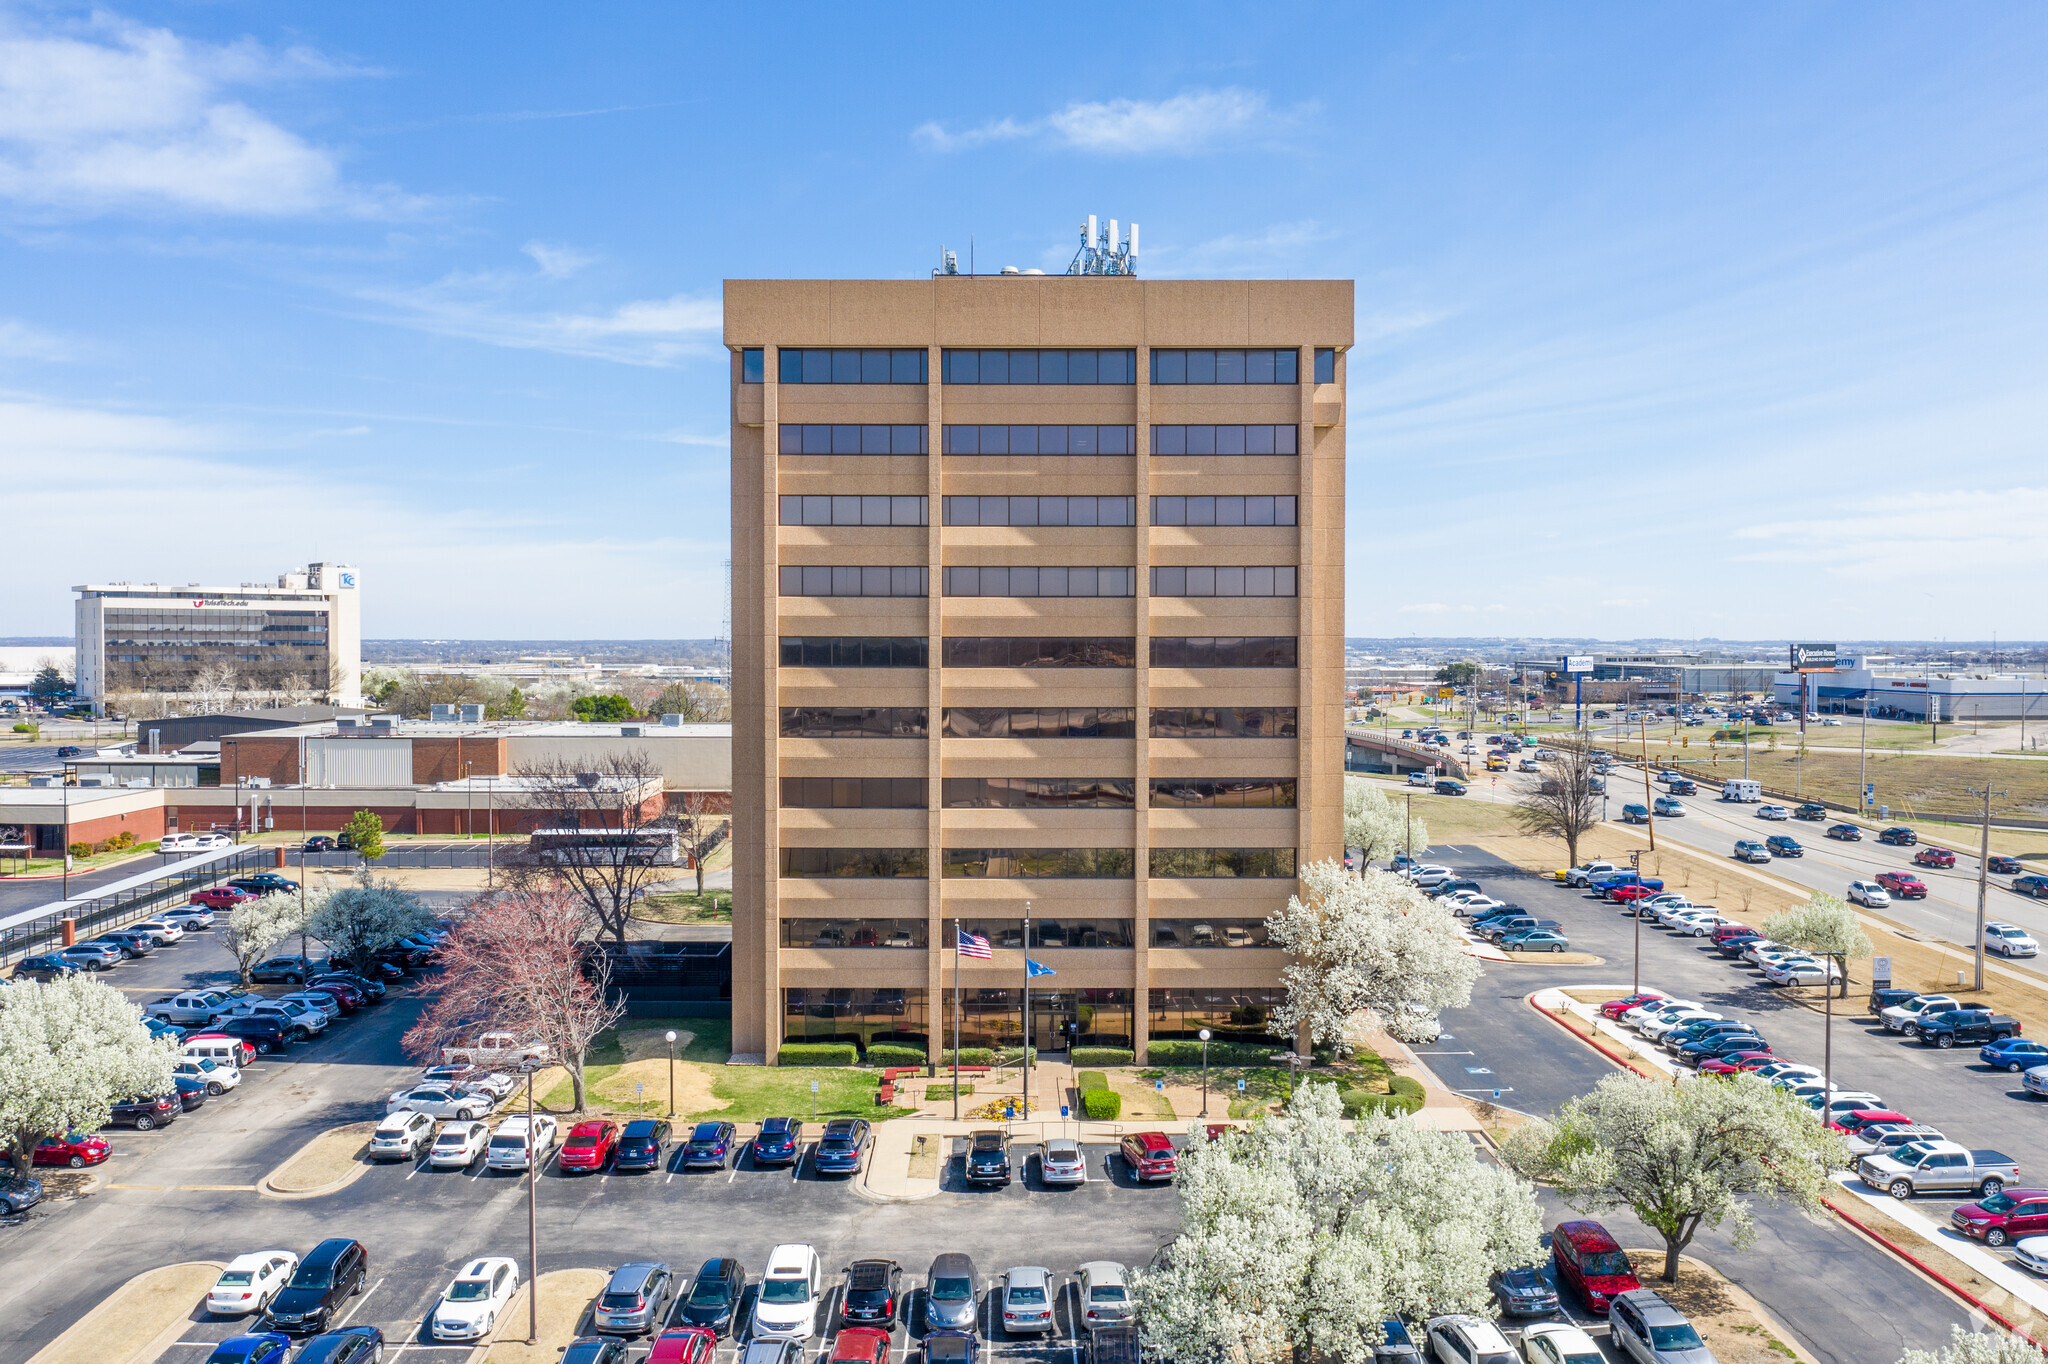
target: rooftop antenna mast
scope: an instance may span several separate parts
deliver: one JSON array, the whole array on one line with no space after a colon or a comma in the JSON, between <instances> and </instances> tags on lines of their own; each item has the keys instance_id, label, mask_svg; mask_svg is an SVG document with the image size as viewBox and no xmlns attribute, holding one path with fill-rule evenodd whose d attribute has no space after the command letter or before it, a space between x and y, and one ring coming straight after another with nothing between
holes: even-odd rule
<instances>
[{"instance_id":1,"label":"rooftop antenna mast","mask_svg":"<svg viewBox=\"0 0 2048 1364\"><path fill-rule=\"evenodd\" d=\"M1065 273L1071 275L1112 275L1135 276L1138 251L1138 224L1131 223L1127 240L1120 241L1118 220L1108 219L1106 237L1099 231L1097 215L1088 215L1080 227L1080 247Z\"/></svg>"}]
</instances>

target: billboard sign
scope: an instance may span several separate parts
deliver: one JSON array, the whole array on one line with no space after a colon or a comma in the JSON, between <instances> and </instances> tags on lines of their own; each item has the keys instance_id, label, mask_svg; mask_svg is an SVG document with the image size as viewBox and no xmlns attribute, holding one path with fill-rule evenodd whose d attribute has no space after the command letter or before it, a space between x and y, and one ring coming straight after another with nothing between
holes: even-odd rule
<instances>
[{"instance_id":1,"label":"billboard sign","mask_svg":"<svg viewBox=\"0 0 2048 1364\"><path fill-rule=\"evenodd\" d=\"M1563 671L1568 674L1585 674L1593 671L1594 661L1592 656L1581 655L1579 656L1566 656L1563 660Z\"/></svg>"},{"instance_id":2,"label":"billboard sign","mask_svg":"<svg viewBox=\"0 0 2048 1364\"><path fill-rule=\"evenodd\" d=\"M1832 671L1836 669L1837 652L1835 643L1794 643L1789 646L1791 670L1797 672Z\"/></svg>"},{"instance_id":3,"label":"billboard sign","mask_svg":"<svg viewBox=\"0 0 2048 1364\"><path fill-rule=\"evenodd\" d=\"M1456 688L1452 686L1443 686L1438 688L1436 694L1439 699L1452 699L1457 695Z\"/></svg>"}]
</instances>

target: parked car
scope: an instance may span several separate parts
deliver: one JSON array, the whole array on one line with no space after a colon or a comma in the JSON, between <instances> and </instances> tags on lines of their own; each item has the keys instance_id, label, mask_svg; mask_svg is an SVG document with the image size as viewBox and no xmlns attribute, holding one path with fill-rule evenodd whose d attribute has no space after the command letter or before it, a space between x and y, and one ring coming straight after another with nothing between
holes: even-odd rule
<instances>
[{"instance_id":1,"label":"parked car","mask_svg":"<svg viewBox=\"0 0 2048 1364\"><path fill-rule=\"evenodd\" d=\"M293 955L269 958L256 964L250 971L250 980L260 983L282 983L295 985L305 982L313 972L305 958Z\"/></svg>"},{"instance_id":2,"label":"parked car","mask_svg":"<svg viewBox=\"0 0 2048 1364\"><path fill-rule=\"evenodd\" d=\"M491 1170L526 1171L531 1160L537 1158L544 1163L553 1149L557 1133L557 1121L552 1117L541 1113L530 1120L523 1115L505 1118L493 1132L487 1145L486 1165Z\"/></svg>"},{"instance_id":3,"label":"parked car","mask_svg":"<svg viewBox=\"0 0 2048 1364\"><path fill-rule=\"evenodd\" d=\"M497 1316L505 1309L518 1285L518 1266L513 1259L489 1256L469 1262L454 1276L430 1315L427 1332L433 1340L457 1342L481 1339L492 1331Z\"/></svg>"},{"instance_id":4,"label":"parked car","mask_svg":"<svg viewBox=\"0 0 2048 1364\"><path fill-rule=\"evenodd\" d=\"M474 1065L443 1065L429 1068L423 1072L415 1087L439 1087L458 1086L500 1101L517 1089L519 1082L516 1077L500 1072L493 1072Z\"/></svg>"},{"instance_id":5,"label":"parked car","mask_svg":"<svg viewBox=\"0 0 2048 1364\"><path fill-rule=\"evenodd\" d=\"M2019 1022L2010 1016L1995 1014L1988 1009L1974 1007L1921 1015L1914 1024L1913 1033L1923 1045L1949 1050L1959 1043L1986 1043L2017 1036L2022 1030Z\"/></svg>"},{"instance_id":6,"label":"parked car","mask_svg":"<svg viewBox=\"0 0 2048 1364\"><path fill-rule=\"evenodd\" d=\"M124 930L117 930L99 934L92 942L110 944L117 948L126 958L142 958L152 953L158 945L156 939L149 934Z\"/></svg>"},{"instance_id":7,"label":"parked car","mask_svg":"<svg viewBox=\"0 0 2048 1364\"><path fill-rule=\"evenodd\" d=\"M265 1332L254 1334L240 1334L221 1341L207 1358L205 1364L284 1364L291 1345L291 1337L275 1332Z\"/></svg>"},{"instance_id":8,"label":"parked car","mask_svg":"<svg viewBox=\"0 0 2048 1364\"><path fill-rule=\"evenodd\" d=\"M1514 1316L1552 1315L1559 1310L1558 1297L1550 1282L1537 1266L1525 1266L1498 1272L1493 1276L1492 1287L1505 1315Z\"/></svg>"},{"instance_id":9,"label":"parked car","mask_svg":"<svg viewBox=\"0 0 2048 1364\"><path fill-rule=\"evenodd\" d=\"M1649 991L1636 993L1617 999L1608 1001L1600 1006L1599 1012L1608 1019L1617 1019L1629 1010L1648 1003L1664 1001L1668 997L1657 991Z\"/></svg>"},{"instance_id":10,"label":"parked car","mask_svg":"<svg viewBox=\"0 0 2048 1364\"><path fill-rule=\"evenodd\" d=\"M777 1337L805 1342L814 1334L818 1307L823 1294L822 1267L817 1251L810 1245L790 1243L775 1247L770 1253L760 1284L753 1315L752 1337Z\"/></svg>"},{"instance_id":11,"label":"parked car","mask_svg":"<svg viewBox=\"0 0 2048 1364\"><path fill-rule=\"evenodd\" d=\"M355 989L365 997L366 1002L374 1004L383 1001L388 995L388 986L384 981L372 979L352 972L324 972L314 975L307 983L311 985L343 984Z\"/></svg>"},{"instance_id":12,"label":"parked car","mask_svg":"<svg viewBox=\"0 0 2048 1364\"><path fill-rule=\"evenodd\" d=\"M898 1307L902 1274L900 1266L894 1260L870 1258L858 1260L848 1266L840 1302L840 1319L847 1324L888 1327L894 1321Z\"/></svg>"},{"instance_id":13,"label":"parked car","mask_svg":"<svg viewBox=\"0 0 2048 1364\"><path fill-rule=\"evenodd\" d=\"M675 1288L674 1276L665 1262L633 1261L622 1265L614 1271L592 1310L591 1327L596 1333L612 1335L641 1335L657 1329Z\"/></svg>"},{"instance_id":14,"label":"parked car","mask_svg":"<svg viewBox=\"0 0 2048 1364\"><path fill-rule=\"evenodd\" d=\"M1596 1341L1577 1326L1564 1323L1535 1323L1524 1328L1522 1340L1523 1349L1529 1364L1600 1364L1605 1358Z\"/></svg>"},{"instance_id":15,"label":"parked car","mask_svg":"<svg viewBox=\"0 0 2048 1364\"><path fill-rule=\"evenodd\" d=\"M964 1168L965 1178L970 1185L987 1185L1006 1186L1012 1177L1007 1135L1000 1130L991 1129L970 1133Z\"/></svg>"},{"instance_id":16,"label":"parked car","mask_svg":"<svg viewBox=\"0 0 2048 1364\"><path fill-rule=\"evenodd\" d=\"M942 1330L929 1333L924 1341L925 1364L979 1364L980 1339L970 1330Z\"/></svg>"},{"instance_id":17,"label":"parked car","mask_svg":"<svg viewBox=\"0 0 2048 1364\"><path fill-rule=\"evenodd\" d=\"M1623 1355L1642 1364L1714 1364L1714 1357L1688 1319L1655 1291L1640 1288L1620 1295L1613 1303L1610 1318L1610 1338Z\"/></svg>"},{"instance_id":18,"label":"parked car","mask_svg":"<svg viewBox=\"0 0 2048 1364\"><path fill-rule=\"evenodd\" d=\"M1873 881L1854 880L1849 883L1847 897L1851 903L1861 904L1867 907L1882 907L1890 904L1891 900L1889 893L1883 886Z\"/></svg>"},{"instance_id":19,"label":"parked car","mask_svg":"<svg viewBox=\"0 0 2048 1364\"><path fill-rule=\"evenodd\" d=\"M689 1291L676 1308L676 1318L721 1337L732 1331L734 1315L742 1300L748 1275L738 1259L720 1257L706 1260L696 1274Z\"/></svg>"},{"instance_id":20,"label":"parked car","mask_svg":"<svg viewBox=\"0 0 2048 1364\"><path fill-rule=\"evenodd\" d=\"M2016 925L2003 921L1993 920L1986 923L1984 931L1984 945L1986 950L2007 957L2031 957L2039 954L2039 945L2036 939Z\"/></svg>"},{"instance_id":21,"label":"parked car","mask_svg":"<svg viewBox=\"0 0 2048 1364\"><path fill-rule=\"evenodd\" d=\"M188 904L204 906L218 912L230 910L237 905L255 897L249 893L230 886L220 886L191 893Z\"/></svg>"},{"instance_id":22,"label":"parked car","mask_svg":"<svg viewBox=\"0 0 2048 1364\"><path fill-rule=\"evenodd\" d=\"M1887 1153L1873 1153L1860 1158L1855 1168L1861 1182L1903 1200L1924 1192L1964 1192L1973 1190L1987 1198L2019 1180L2018 1165L2008 1156L1994 1150L1974 1150L1949 1141L1927 1141L1899 1146Z\"/></svg>"},{"instance_id":23,"label":"parked car","mask_svg":"<svg viewBox=\"0 0 2048 1364\"><path fill-rule=\"evenodd\" d=\"M791 1164L800 1158L803 1138L803 1120L793 1117L771 1117L763 1121L758 1134L752 1143L753 1160L757 1166L773 1164Z\"/></svg>"},{"instance_id":24,"label":"parked car","mask_svg":"<svg viewBox=\"0 0 2048 1364\"><path fill-rule=\"evenodd\" d=\"M1165 1133L1154 1131L1126 1135L1122 1138L1119 1149L1130 1177L1136 1182L1171 1181L1177 1172L1177 1155Z\"/></svg>"},{"instance_id":25,"label":"parked car","mask_svg":"<svg viewBox=\"0 0 2048 1364\"><path fill-rule=\"evenodd\" d=\"M262 872L232 878L226 883L228 887L242 891L251 896L260 896L265 894L297 892L300 888L299 883L272 872Z\"/></svg>"},{"instance_id":26,"label":"parked car","mask_svg":"<svg viewBox=\"0 0 2048 1364\"><path fill-rule=\"evenodd\" d=\"M1493 1323L1480 1317L1464 1314L1454 1314L1431 1318L1425 1327L1431 1350L1437 1359L1465 1364L1515 1364L1515 1355L1505 1338Z\"/></svg>"},{"instance_id":27,"label":"parked car","mask_svg":"<svg viewBox=\"0 0 2048 1364\"><path fill-rule=\"evenodd\" d=\"M1512 931L1497 939L1504 951L1561 953L1570 949L1569 939L1559 930L1543 928L1529 928Z\"/></svg>"},{"instance_id":28,"label":"parked car","mask_svg":"<svg viewBox=\"0 0 2048 1364\"><path fill-rule=\"evenodd\" d=\"M26 1211L40 1202L44 1191L42 1183L31 1177L18 1176L0 1182L0 1215L12 1216Z\"/></svg>"},{"instance_id":29,"label":"parked car","mask_svg":"<svg viewBox=\"0 0 2048 1364\"><path fill-rule=\"evenodd\" d=\"M373 1160L418 1160L433 1144L435 1137L435 1121L429 1114L408 1108L401 1108L389 1112L373 1132L368 1147L368 1157Z\"/></svg>"},{"instance_id":30,"label":"parked car","mask_svg":"<svg viewBox=\"0 0 2048 1364\"><path fill-rule=\"evenodd\" d=\"M265 1015L246 1015L219 1019L207 1031L208 1035L224 1036L246 1044L259 1056L281 1049L290 1041L297 1040L293 1031L283 1019ZM196 1040L196 1037L187 1037L187 1045Z\"/></svg>"},{"instance_id":31,"label":"parked car","mask_svg":"<svg viewBox=\"0 0 2048 1364\"><path fill-rule=\"evenodd\" d=\"M1056 1328L1050 1271L1041 1266L1017 1266L1006 1271L1001 1291L1000 1311L1004 1330L1012 1334L1051 1334Z\"/></svg>"},{"instance_id":32,"label":"parked car","mask_svg":"<svg viewBox=\"0 0 2048 1364\"><path fill-rule=\"evenodd\" d=\"M683 1149L682 1166L684 1170L706 1168L724 1169L730 1163L735 1143L736 1129L732 1123L715 1121L697 1123Z\"/></svg>"},{"instance_id":33,"label":"parked car","mask_svg":"<svg viewBox=\"0 0 2048 1364\"><path fill-rule=\"evenodd\" d=\"M387 1098L387 1113L408 1109L440 1119L471 1120L481 1118L495 1106L490 1096L458 1086L422 1086L395 1092Z\"/></svg>"},{"instance_id":34,"label":"parked car","mask_svg":"<svg viewBox=\"0 0 2048 1364\"><path fill-rule=\"evenodd\" d=\"M434 1139L429 1152L430 1167L436 1169L466 1169L487 1151L490 1136L487 1124L481 1121L455 1121L444 1125Z\"/></svg>"},{"instance_id":35,"label":"parked car","mask_svg":"<svg viewBox=\"0 0 2048 1364\"><path fill-rule=\"evenodd\" d=\"M1987 1043L1979 1050L1981 1062L2014 1074L2039 1065L2048 1064L2048 1046L2036 1040L2012 1037Z\"/></svg>"},{"instance_id":36,"label":"parked car","mask_svg":"<svg viewBox=\"0 0 2048 1364\"><path fill-rule=\"evenodd\" d=\"M860 1119L840 1118L829 1121L812 1152L813 1169L820 1174L857 1174L872 1142L872 1132L869 1122Z\"/></svg>"},{"instance_id":37,"label":"parked car","mask_svg":"<svg viewBox=\"0 0 2048 1364\"><path fill-rule=\"evenodd\" d=\"M206 1311L217 1316L241 1316L264 1310L289 1281L298 1266L298 1256L287 1251L273 1250L237 1255L222 1271L206 1298Z\"/></svg>"},{"instance_id":38,"label":"parked car","mask_svg":"<svg viewBox=\"0 0 2048 1364\"><path fill-rule=\"evenodd\" d=\"M1076 1292L1084 1326L1091 1332L1099 1328L1125 1324L1131 1320L1133 1313L1128 1290L1128 1276L1122 1263L1107 1261L1091 1261L1079 1265L1076 1272Z\"/></svg>"},{"instance_id":39,"label":"parked car","mask_svg":"<svg viewBox=\"0 0 2048 1364\"><path fill-rule=\"evenodd\" d=\"M262 1320L267 1328L294 1335L325 1332L340 1305L362 1289L367 1279L367 1250L357 1240L341 1237L322 1240L301 1260L288 1283L271 1301Z\"/></svg>"},{"instance_id":40,"label":"parked car","mask_svg":"<svg viewBox=\"0 0 2048 1364\"><path fill-rule=\"evenodd\" d=\"M381 1328L365 1325L353 1325L335 1331L325 1332L308 1341L293 1358L293 1364L378 1364L382 1357L384 1340Z\"/></svg>"},{"instance_id":41,"label":"parked car","mask_svg":"<svg viewBox=\"0 0 2048 1364\"><path fill-rule=\"evenodd\" d=\"M1079 1143L1074 1138L1050 1137L1042 1143L1039 1169L1041 1182L1048 1185L1069 1186L1088 1183L1086 1160Z\"/></svg>"},{"instance_id":42,"label":"parked car","mask_svg":"<svg viewBox=\"0 0 2048 1364\"><path fill-rule=\"evenodd\" d=\"M619 1135L613 1158L614 1172L660 1169L671 1132L670 1123L655 1119L638 1119L625 1124Z\"/></svg>"},{"instance_id":43,"label":"parked car","mask_svg":"<svg viewBox=\"0 0 2048 1364\"><path fill-rule=\"evenodd\" d=\"M562 1354L558 1364L626 1364L627 1352L624 1342L616 1337L586 1336L574 1339Z\"/></svg>"},{"instance_id":44,"label":"parked car","mask_svg":"<svg viewBox=\"0 0 2048 1364\"><path fill-rule=\"evenodd\" d=\"M929 1268L925 1296L925 1325L928 1330L975 1330L977 1314L978 1275L970 1258L964 1254L950 1252L938 1254Z\"/></svg>"},{"instance_id":45,"label":"parked car","mask_svg":"<svg viewBox=\"0 0 2048 1364\"><path fill-rule=\"evenodd\" d=\"M1600 1223L1589 1220L1561 1222L1552 1232L1552 1253L1557 1282L1576 1291L1594 1316L1608 1316L1611 1302L1621 1294L1641 1287L1624 1251Z\"/></svg>"},{"instance_id":46,"label":"parked car","mask_svg":"<svg viewBox=\"0 0 2048 1364\"><path fill-rule=\"evenodd\" d=\"M83 962L67 957L59 951L25 958L15 966L13 980L30 979L43 981L62 978L88 968Z\"/></svg>"},{"instance_id":47,"label":"parked car","mask_svg":"<svg viewBox=\"0 0 2048 1364\"><path fill-rule=\"evenodd\" d=\"M1859 1157L1877 1152L1889 1151L1905 1145L1928 1141L1940 1141L1945 1139L1944 1134L1932 1125L1914 1123L1871 1124L1847 1138L1846 1144L1852 1156Z\"/></svg>"},{"instance_id":48,"label":"parked car","mask_svg":"<svg viewBox=\"0 0 2048 1364\"><path fill-rule=\"evenodd\" d=\"M1960 1002L1953 997L1943 994L1914 994L1909 998L1884 1008L1879 1013L1880 1021L1888 1031L1904 1032L1923 1015L1942 1012L1960 1007Z\"/></svg>"},{"instance_id":49,"label":"parked car","mask_svg":"<svg viewBox=\"0 0 2048 1364\"><path fill-rule=\"evenodd\" d=\"M146 1131L172 1122L184 1111L182 1103L174 1091L153 1096L124 1099L112 1104L109 1125L123 1125Z\"/></svg>"},{"instance_id":50,"label":"parked car","mask_svg":"<svg viewBox=\"0 0 2048 1364\"><path fill-rule=\"evenodd\" d=\"M167 917L161 917L128 925L128 931L148 935L157 947L176 945L185 935L185 928Z\"/></svg>"},{"instance_id":51,"label":"parked car","mask_svg":"<svg viewBox=\"0 0 2048 1364\"><path fill-rule=\"evenodd\" d=\"M611 1161L617 1150L620 1130L619 1124L606 1120L589 1120L572 1127L562 1146L557 1166L564 1171L601 1171Z\"/></svg>"},{"instance_id":52,"label":"parked car","mask_svg":"<svg viewBox=\"0 0 2048 1364\"><path fill-rule=\"evenodd\" d=\"M1844 822L1831 825L1825 832L1825 836L1831 839L1839 841L1860 841L1863 835L1860 827L1854 824Z\"/></svg>"}]
</instances>

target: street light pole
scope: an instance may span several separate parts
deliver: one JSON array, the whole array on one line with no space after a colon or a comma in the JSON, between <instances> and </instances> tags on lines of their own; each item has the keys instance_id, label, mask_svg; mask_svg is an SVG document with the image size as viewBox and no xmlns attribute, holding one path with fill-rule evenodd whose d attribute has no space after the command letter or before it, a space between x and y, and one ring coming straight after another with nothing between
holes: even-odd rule
<instances>
[{"instance_id":1,"label":"street light pole","mask_svg":"<svg viewBox=\"0 0 2048 1364\"><path fill-rule=\"evenodd\" d=\"M666 1033L666 1040L668 1048L668 1079L669 1099L667 1116L672 1119L675 1115L673 1098L674 1092L674 1046L677 1040L677 1032L669 1029Z\"/></svg>"},{"instance_id":2,"label":"street light pole","mask_svg":"<svg viewBox=\"0 0 2048 1364\"><path fill-rule=\"evenodd\" d=\"M530 1060L527 1065L527 1127L525 1135L528 1161L527 1199L529 1220L529 1334L526 1343L531 1346L538 1343L538 1247L535 1185L538 1165L534 1126L534 1088L539 1066Z\"/></svg>"},{"instance_id":3,"label":"street light pole","mask_svg":"<svg viewBox=\"0 0 2048 1364\"><path fill-rule=\"evenodd\" d=\"M1207 1048L1212 1035L1210 1029L1204 1028L1197 1033L1202 1044L1202 1060L1203 1090L1202 1107L1199 1116L1204 1118L1208 1116L1207 1108L1208 1096L1208 1073Z\"/></svg>"}]
</instances>

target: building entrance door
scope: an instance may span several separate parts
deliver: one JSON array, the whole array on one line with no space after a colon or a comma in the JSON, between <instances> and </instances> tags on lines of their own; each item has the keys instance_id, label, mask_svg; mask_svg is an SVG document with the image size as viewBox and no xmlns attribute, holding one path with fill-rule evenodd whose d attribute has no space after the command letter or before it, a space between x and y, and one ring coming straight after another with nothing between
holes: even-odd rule
<instances>
[{"instance_id":1,"label":"building entrance door","mask_svg":"<svg viewBox=\"0 0 2048 1364\"><path fill-rule=\"evenodd\" d=\"M1069 1049L1073 1023L1076 1017L1073 993L1063 991L1049 991L1042 993L1034 989L1031 1001L1032 1017L1030 1031L1032 1045L1041 1053L1064 1053Z\"/></svg>"}]
</instances>

